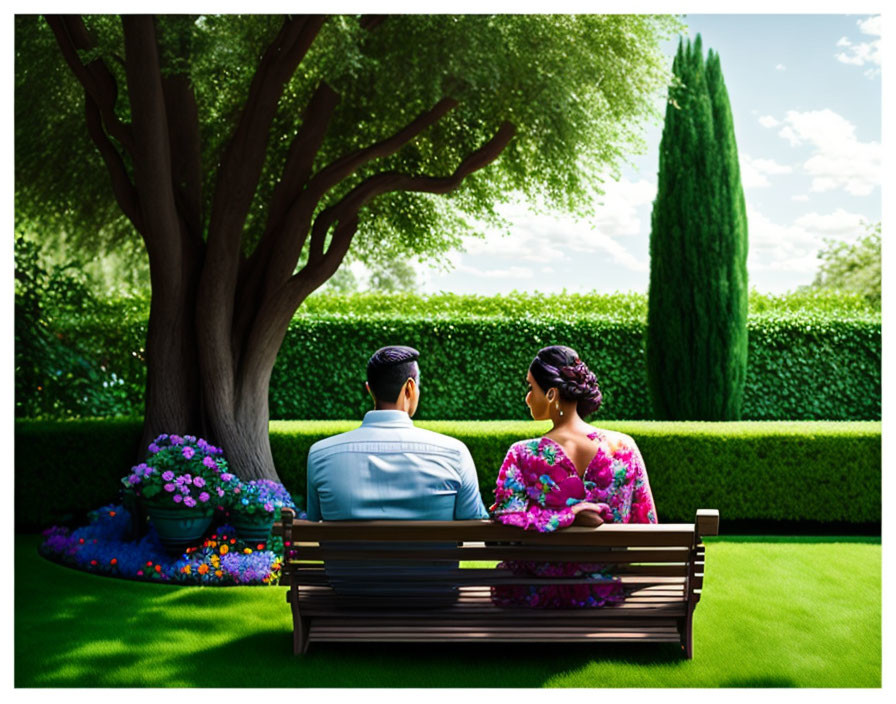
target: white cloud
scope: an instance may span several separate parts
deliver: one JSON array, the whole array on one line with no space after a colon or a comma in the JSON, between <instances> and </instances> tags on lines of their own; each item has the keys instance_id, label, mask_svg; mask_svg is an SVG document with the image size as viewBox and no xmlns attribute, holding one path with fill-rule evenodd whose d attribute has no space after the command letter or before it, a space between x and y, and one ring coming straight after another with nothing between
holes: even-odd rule
<instances>
[{"instance_id":1,"label":"white cloud","mask_svg":"<svg viewBox=\"0 0 896 704\"><path fill-rule=\"evenodd\" d=\"M880 15L872 16L864 20L858 20L857 24L861 33L880 37L882 32L881 33L882 24Z\"/></svg>"},{"instance_id":2,"label":"white cloud","mask_svg":"<svg viewBox=\"0 0 896 704\"><path fill-rule=\"evenodd\" d=\"M870 78L880 73L881 59L881 15L876 15L857 22L859 30L862 34L877 37L867 42L853 43L848 37L844 36L835 44L844 50L835 54L835 58L842 63L861 67L871 63L873 67L865 71L865 75Z\"/></svg>"},{"instance_id":3,"label":"white cloud","mask_svg":"<svg viewBox=\"0 0 896 704\"><path fill-rule=\"evenodd\" d=\"M861 214L847 212L840 208L829 214L823 215L814 212L805 214L799 217L794 221L796 225L810 232L817 233L827 237L851 237L861 230L863 222L868 220Z\"/></svg>"},{"instance_id":4,"label":"white cloud","mask_svg":"<svg viewBox=\"0 0 896 704\"><path fill-rule=\"evenodd\" d=\"M795 195L791 196L791 200L794 201L800 202L804 202L809 200L809 196L805 194L797 194L799 195Z\"/></svg>"},{"instance_id":5,"label":"white cloud","mask_svg":"<svg viewBox=\"0 0 896 704\"><path fill-rule=\"evenodd\" d=\"M740 152L740 172L742 186L747 189L767 187L771 185L768 176L788 173L792 173L792 167L781 164L771 159L753 158L748 154Z\"/></svg>"},{"instance_id":6,"label":"white cloud","mask_svg":"<svg viewBox=\"0 0 896 704\"><path fill-rule=\"evenodd\" d=\"M480 269L463 263L458 269L458 271L474 276L483 278L508 280L531 279L535 276L534 271L530 268L514 266L504 269Z\"/></svg>"},{"instance_id":7,"label":"white cloud","mask_svg":"<svg viewBox=\"0 0 896 704\"><path fill-rule=\"evenodd\" d=\"M768 115L764 115L759 118L760 125L766 128L772 128L781 124L777 119L772 116Z\"/></svg>"},{"instance_id":8,"label":"white cloud","mask_svg":"<svg viewBox=\"0 0 896 704\"><path fill-rule=\"evenodd\" d=\"M848 193L859 196L868 195L880 184L881 162L881 146L878 141L860 142L856 137L854 124L827 108L822 110L804 112L788 111L778 134L793 146L810 146L814 151L801 168L812 177L811 191L824 192L842 188Z\"/></svg>"},{"instance_id":9,"label":"white cloud","mask_svg":"<svg viewBox=\"0 0 896 704\"><path fill-rule=\"evenodd\" d=\"M787 272L798 275L805 275L806 283L818 267L817 253L824 245L825 238L848 238L860 231L862 222L868 220L863 215L838 209L828 214L808 213L796 218L789 224L782 224L773 221L762 213L747 205L749 237L748 269L751 273L764 271Z\"/></svg>"},{"instance_id":10,"label":"white cloud","mask_svg":"<svg viewBox=\"0 0 896 704\"><path fill-rule=\"evenodd\" d=\"M780 63L775 66L775 70L778 71L784 71L786 70L786 66Z\"/></svg>"}]
</instances>

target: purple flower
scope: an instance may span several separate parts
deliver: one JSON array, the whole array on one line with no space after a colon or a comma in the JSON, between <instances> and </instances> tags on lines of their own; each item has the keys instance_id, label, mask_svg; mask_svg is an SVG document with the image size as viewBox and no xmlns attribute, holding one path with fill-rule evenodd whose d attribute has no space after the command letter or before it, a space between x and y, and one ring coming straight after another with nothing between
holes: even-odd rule
<instances>
[{"instance_id":1,"label":"purple flower","mask_svg":"<svg viewBox=\"0 0 896 704\"><path fill-rule=\"evenodd\" d=\"M173 497L173 501L176 503L181 503L179 502L183 501L183 497L179 494L175 494Z\"/></svg>"},{"instance_id":2,"label":"purple flower","mask_svg":"<svg viewBox=\"0 0 896 704\"><path fill-rule=\"evenodd\" d=\"M210 469L215 470L217 469L217 464L215 460L209 456L205 456L202 461L204 466Z\"/></svg>"},{"instance_id":3,"label":"purple flower","mask_svg":"<svg viewBox=\"0 0 896 704\"><path fill-rule=\"evenodd\" d=\"M177 435L171 435L170 438L172 444L175 445L179 445L183 443L183 438Z\"/></svg>"},{"instance_id":4,"label":"purple flower","mask_svg":"<svg viewBox=\"0 0 896 704\"><path fill-rule=\"evenodd\" d=\"M231 473L225 472L223 473L222 473L220 478L222 482L227 482L231 481L232 478L233 480L233 476Z\"/></svg>"},{"instance_id":5,"label":"purple flower","mask_svg":"<svg viewBox=\"0 0 896 704\"><path fill-rule=\"evenodd\" d=\"M199 500L204 503L208 501L210 497L210 495L206 492L202 492L199 496Z\"/></svg>"},{"instance_id":6,"label":"purple flower","mask_svg":"<svg viewBox=\"0 0 896 704\"><path fill-rule=\"evenodd\" d=\"M219 497L223 497L225 492L224 491L221 487L217 487L216 490L217 493Z\"/></svg>"},{"instance_id":7,"label":"purple flower","mask_svg":"<svg viewBox=\"0 0 896 704\"><path fill-rule=\"evenodd\" d=\"M128 479L129 483L133 485L137 484L141 482L141 478L136 475L137 474L133 474L128 477Z\"/></svg>"},{"instance_id":8,"label":"purple flower","mask_svg":"<svg viewBox=\"0 0 896 704\"><path fill-rule=\"evenodd\" d=\"M188 446L184 446L182 449L182 454L185 459L189 460L195 455L195 451L192 447Z\"/></svg>"},{"instance_id":9,"label":"purple flower","mask_svg":"<svg viewBox=\"0 0 896 704\"><path fill-rule=\"evenodd\" d=\"M154 454L158 453L160 451L160 447L155 443L151 443L148 447L149 452L153 453Z\"/></svg>"},{"instance_id":10,"label":"purple flower","mask_svg":"<svg viewBox=\"0 0 896 704\"><path fill-rule=\"evenodd\" d=\"M193 479L193 484L197 487L201 488L201 487L205 486L206 482L205 481L201 476L198 476Z\"/></svg>"},{"instance_id":11,"label":"purple flower","mask_svg":"<svg viewBox=\"0 0 896 704\"><path fill-rule=\"evenodd\" d=\"M162 474L162 479L167 482L171 482L174 478L175 476L174 474L170 469Z\"/></svg>"},{"instance_id":12,"label":"purple flower","mask_svg":"<svg viewBox=\"0 0 896 704\"><path fill-rule=\"evenodd\" d=\"M274 511L274 507L272 503L267 501L264 505L264 509L268 512L272 512Z\"/></svg>"},{"instance_id":13,"label":"purple flower","mask_svg":"<svg viewBox=\"0 0 896 704\"><path fill-rule=\"evenodd\" d=\"M192 476L189 474L184 474L183 476L182 474L183 483L186 484L191 484L193 481Z\"/></svg>"},{"instance_id":14,"label":"purple flower","mask_svg":"<svg viewBox=\"0 0 896 704\"><path fill-rule=\"evenodd\" d=\"M193 507L196 505L196 500L191 497L187 496L187 497L183 499L183 501L186 506Z\"/></svg>"},{"instance_id":15,"label":"purple flower","mask_svg":"<svg viewBox=\"0 0 896 704\"><path fill-rule=\"evenodd\" d=\"M176 485L172 483L166 483L164 486L164 490L167 492L174 492L176 488Z\"/></svg>"}]
</instances>

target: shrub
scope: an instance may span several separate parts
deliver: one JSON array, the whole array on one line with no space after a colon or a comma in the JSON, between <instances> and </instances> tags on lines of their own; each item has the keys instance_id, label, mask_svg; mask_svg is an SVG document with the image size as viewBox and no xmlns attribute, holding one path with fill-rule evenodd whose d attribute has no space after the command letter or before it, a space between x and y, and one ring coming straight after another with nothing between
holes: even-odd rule
<instances>
[{"instance_id":1,"label":"shrub","mask_svg":"<svg viewBox=\"0 0 896 704\"><path fill-rule=\"evenodd\" d=\"M358 419L370 404L363 386L367 357L379 346L400 341L422 351L423 385L419 417L434 419L528 419L523 399L525 369L540 346L556 342L570 343L596 372L606 399L595 419L651 418L644 359L646 295L624 294L469 296L442 294L428 297L404 294L313 295L303 304L284 341L271 379L270 406L273 419ZM750 293L748 366L743 411L744 419L783 419L880 420L881 316L857 295L821 291L776 296ZM127 299L102 302L102 312L84 319L63 316L57 323L66 340L76 338L108 369L110 387L97 383L104 395L114 394L114 403L98 404L64 396L64 408L43 410L43 417L142 415L145 371L142 355L149 301ZM326 366L317 363L322 343L329 349Z\"/></svg>"},{"instance_id":2,"label":"shrub","mask_svg":"<svg viewBox=\"0 0 896 704\"><path fill-rule=\"evenodd\" d=\"M748 422L728 423L617 421L594 424L631 435L642 450L661 522L692 521L696 508L718 508L724 520L769 520L868 523L881 520L881 422ZM16 522L19 529L43 529L64 515L85 512L113 497L123 467L131 465L141 431L139 422L80 421L46 422L17 421L15 429L16 467ZM539 436L550 426L543 422L441 422L419 422L420 426L458 438L468 446L476 464L485 505L491 504L497 473L508 447L517 440ZM306 491L305 474L308 449L316 440L357 427L359 422L320 422L283 421L271 423L271 445L276 467L283 483L299 503ZM82 447L90 439L106 448L103 454L75 453L70 449ZM60 487L60 492L46 492L49 485Z\"/></svg>"}]
</instances>

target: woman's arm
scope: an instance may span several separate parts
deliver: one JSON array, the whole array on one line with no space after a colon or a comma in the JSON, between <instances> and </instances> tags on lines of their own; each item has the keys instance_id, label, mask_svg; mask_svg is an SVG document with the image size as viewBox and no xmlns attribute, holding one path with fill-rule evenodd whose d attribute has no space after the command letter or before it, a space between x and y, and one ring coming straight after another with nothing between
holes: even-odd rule
<instances>
[{"instance_id":1,"label":"woman's arm","mask_svg":"<svg viewBox=\"0 0 896 704\"><path fill-rule=\"evenodd\" d=\"M631 451L631 460L634 470L632 498L630 523L658 523L656 509L649 482L645 465L639 449L633 439L627 437L628 445Z\"/></svg>"}]
</instances>

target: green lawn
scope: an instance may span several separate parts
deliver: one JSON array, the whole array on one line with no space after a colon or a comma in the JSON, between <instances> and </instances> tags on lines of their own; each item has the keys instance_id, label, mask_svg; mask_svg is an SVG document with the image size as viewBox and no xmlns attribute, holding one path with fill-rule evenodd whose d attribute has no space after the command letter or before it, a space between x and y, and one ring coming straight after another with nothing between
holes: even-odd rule
<instances>
[{"instance_id":1,"label":"green lawn","mask_svg":"<svg viewBox=\"0 0 896 704\"><path fill-rule=\"evenodd\" d=\"M313 644L307 657L295 658L291 652L291 618L282 587L175 587L102 578L58 566L37 556L38 536L17 536L15 560L15 687L129 687L152 686L210 687L881 687L881 550L879 538L747 537L708 539L704 596L695 613L695 658L691 661L681 660L677 645L640 645L376 644L365 645Z\"/></svg>"}]
</instances>

